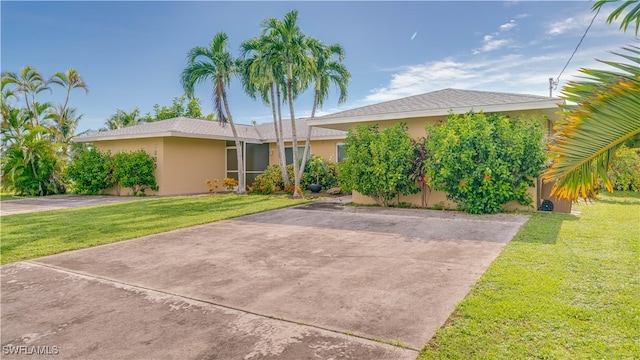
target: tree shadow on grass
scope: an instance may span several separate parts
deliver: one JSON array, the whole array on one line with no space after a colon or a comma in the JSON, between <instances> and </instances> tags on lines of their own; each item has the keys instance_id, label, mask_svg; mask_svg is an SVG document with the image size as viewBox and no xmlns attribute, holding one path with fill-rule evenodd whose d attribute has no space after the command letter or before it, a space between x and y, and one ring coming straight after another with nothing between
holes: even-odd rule
<instances>
[{"instance_id":1,"label":"tree shadow on grass","mask_svg":"<svg viewBox=\"0 0 640 360\"><path fill-rule=\"evenodd\" d=\"M569 214L551 213L533 213L528 221L523 225L518 233L512 241L524 243L549 244L555 244L558 238L561 227L565 221L575 221L580 220L578 216Z\"/></svg>"}]
</instances>

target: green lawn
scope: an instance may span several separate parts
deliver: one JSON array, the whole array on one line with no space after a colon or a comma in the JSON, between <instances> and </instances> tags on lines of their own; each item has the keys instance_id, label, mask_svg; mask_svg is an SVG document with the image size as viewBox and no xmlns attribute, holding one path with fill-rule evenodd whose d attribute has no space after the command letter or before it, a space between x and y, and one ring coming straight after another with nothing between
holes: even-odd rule
<instances>
[{"instance_id":1,"label":"green lawn","mask_svg":"<svg viewBox=\"0 0 640 360\"><path fill-rule=\"evenodd\" d=\"M4 216L1 219L1 242L0 247L2 264L83 248L100 245L181 228L304 203L304 200L292 200L285 196L261 196L255 195L243 196L229 195L220 195L153 198L130 202L81 208Z\"/></svg>"},{"instance_id":2,"label":"green lawn","mask_svg":"<svg viewBox=\"0 0 640 360\"><path fill-rule=\"evenodd\" d=\"M419 359L640 359L640 195L627 194L601 195L601 201L595 204L581 204L573 207L581 212L580 216L535 213L492 265L471 292L458 306L446 324L422 350Z\"/></svg>"}]
</instances>

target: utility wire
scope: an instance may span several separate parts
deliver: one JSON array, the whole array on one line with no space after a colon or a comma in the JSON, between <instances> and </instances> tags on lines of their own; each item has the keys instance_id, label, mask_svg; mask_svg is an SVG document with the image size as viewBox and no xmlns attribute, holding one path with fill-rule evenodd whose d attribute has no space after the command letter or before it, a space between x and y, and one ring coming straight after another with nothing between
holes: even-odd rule
<instances>
[{"instance_id":1,"label":"utility wire","mask_svg":"<svg viewBox=\"0 0 640 360\"><path fill-rule=\"evenodd\" d=\"M601 8L598 8L591 21L589 25L586 29L580 40L577 45L567 62L560 73L556 79L553 83L554 87L554 90L556 90L559 83L560 78L566 69L584 40L588 32L592 26L595 20L598 15Z\"/></svg>"}]
</instances>

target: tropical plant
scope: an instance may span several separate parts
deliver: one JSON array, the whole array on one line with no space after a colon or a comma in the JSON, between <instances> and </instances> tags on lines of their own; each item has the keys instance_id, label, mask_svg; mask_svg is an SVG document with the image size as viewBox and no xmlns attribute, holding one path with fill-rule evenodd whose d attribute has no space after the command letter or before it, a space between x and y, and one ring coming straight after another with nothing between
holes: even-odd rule
<instances>
[{"instance_id":1,"label":"tropical plant","mask_svg":"<svg viewBox=\"0 0 640 360\"><path fill-rule=\"evenodd\" d=\"M47 82L42 76L38 70L30 66L26 66L17 73L8 71L2 72L1 78L3 88L9 84L14 86L13 94L18 97L21 93L24 98L27 112L31 114L30 119L32 125L35 126L40 125L40 120L39 116L41 111L36 110L37 106L36 95L45 90L50 90Z\"/></svg>"},{"instance_id":2,"label":"tropical plant","mask_svg":"<svg viewBox=\"0 0 640 360\"><path fill-rule=\"evenodd\" d=\"M412 142L405 123L399 123L380 131L377 126L358 126L355 130L349 130L345 144L345 152L347 160L339 164L339 178L340 186L347 192L355 190L364 195L372 197L381 206L389 206L390 201L397 197L399 202L400 195L414 194L418 191L414 181L410 179L409 175L411 171L411 160L413 156Z\"/></svg>"},{"instance_id":3,"label":"tropical plant","mask_svg":"<svg viewBox=\"0 0 640 360\"><path fill-rule=\"evenodd\" d=\"M329 89L332 82L339 90L338 104L344 103L348 95L348 84L350 80L351 74L343 63L345 50L341 45L337 44L326 45L315 39L308 39L308 46L311 52L313 61L312 73L312 77L315 84L314 89L314 97L311 115L311 119L315 117L316 109L324 104L329 95ZM309 126L301 165L301 169L305 169L305 162L308 157L313 126Z\"/></svg>"},{"instance_id":4,"label":"tropical plant","mask_svg":"<svg viewBox=\"0 0 640 360\"><path fill-rule=\"evenodd\" d=\"M122 187L131 189L133 195L136 196L140 194L144 195L147 188L156 191L159 189L154 175L155 165L155 159L151 157L143 150L128 152L118 152L113 157L113 180Z\"/></svg>"},{"instance_id":5,"label":"tropical plant","mask_svg":"<svg viewBox=\"0 0 640 360\"><path fill-rule=\"evenodd\" d=\"M321 185L326 189L333 187L337 182L337 163L328 161L320 156L312 155L306 163L305 171L301 180L301 185L304 189L310 184L317 184Z\"/></svg>"},{"instance_id":6,"label":"tropical plant","mask_svg":"<svg viewBox=\"0 0 640 360\"><path fill-rule=\"evenodd\" d=\"M598 10L606 4L616 2L622 2L622 4L609 15L607 19L607 23L611 23L619 18L627 8L630 8L627 14L622 19L620 23L620 30L626 31L631 24L635 23L635 35L637 36L640 29L640 0L598 0L593 6L593 10Z\"/></svg>"},{"instance_id":7,"label":"tropical plant","mask_svg":"<svg viewBox=\"0 0 640 360\"><path fill-rule=\"evenodd\" d=\"M210 80L213 85L214 112L219 122L229 124L233 134L236 146L239 185L237 189L238 195L246 192L244 164L243 145L238 135L229 106L226 91L231 78L237 71L233 57L227 48L228 37L226 33L218 32L207 47L196 46L187 53L187 66L181 74L181 81L184 91L189 97L193 96L196 85Z\"/></svg>"},{"instance_id":8,"label":"tropical plant","mask_svg":"<svg viewBox=\"0 0 640 360\"><path fill-rule=\"evenodd\" d=\"M75 136L76 129L80 120L81 120L83 115L78 115L76 108L66 108L63 106L58 104L50 110L49 114L45 118L53 121L51 128L51 138L61 151L61 155L66 159L68 157L68 153L71 146L72 140Z\"/></svg>"},{"instance_id":9,"label":"tropical plant","mask_svg":"<svg viewBox=\"0 0 640 360\"><path fill-rule=\"evenodd\" d=\"M581 198L588 199L596 196L596 189L601 183L609 192L614 190L608 174L612 158L618 148L629 139L640 134L640 67L631 64L608 61L601 61L616 70L581 69L585 76L585 80L569 82L563 89L562 96L565 100L578 104L574 106L563 106L564 120L556 126L557 133L549 147L553 160L551 167L544 173L543 178L548 181L557 181L552 192L559 197L574 200ZM618 55L637 64L640 63L640 48L632 46L622 48L628 53Z\"/></svg>"},{"instance_id":10,"label":"tropical plant","mask_svg":"<svg viewBox=\"0 0 640 360\"><path fill-rule=\"evenodd\" d=\"M563 88L562 96L565 100L576 103L576 107L563 106L563 119L556 128L557 134L554 141L549 147L553 162L550 168L542 175L546 181L557 181L551 192L561 198L573 200L594 198L598 187L602 184L608 190L613 192L613 186L608 176L612 158L618 148L623 144L637 139L640 132L640 67L634 64L640 63L640 48L631 45L623 48L627 53L614 53L630 62L599 61L610 66L612 70L582 69L584 80L571 81ZM624 31L635 22L635 34L638 35L640 20L640 1L625 1L607 17L609 24L618 19L628 8L629 10L621 21L620 28ZM593 10L598 10L606 4L617 1L599 0L593 5Z\"/></svg>"},{"instance_id":11,"label":"tropical plant","mask_svg":"<svg viewBox=\"0 0 640 360\"><path fill-rule=\"evenodd\" d=\"M612 185L615 190L622 191L627 191L640 192L640 148L629 148L623 145L617 151L612 161L611 168L609 175L612 181Z\"/></svg>"},{"instance_id":12,"label":"tropical plant","mask_svg":"<svg viewBox=\"0 0 640 360\"><path fill-rule=\"evenodd\" d=\"M450 114L445 122L427 125L428 140L426 148L430 155L425 174L432 188L447 192L447 198L457 203L460 209L475 214L496 213L509 201L515 200L524 205L530 204L532 200L528 190L534 185L533 180L542 172L545 159L543 140L543 132L538 119L512 118L499 114L470 113L462 115Z\"/></svg>"},{"instance_id":13,"label":"tropical plant","mask_svg":"<svg viewBox=\"0 0 640 360\"><path fill-rule=\"evenodd\" d=\"M98 194L103 190L110 188L114 185L113 172L113 164L109 152L102 152L92 147L80 151L74 156L72 161L66 170L66 174L73 182L73 188L76 193L83 194Z\"/></svg>"},{"instance_id":14,"label":"tropical plant","mask_svg":"<svg viewBox=\"0 0 640 360\"><path fill-rule=\"evenodd\" d=\"M312 59L309 55L308 39L297 24L298 10L293 10L285 14L282 21L274 18L267 18L263 24L263 35L268 44L266 45L274 63L280 63L283 68L282 72L286 83L286 98L288 102L292 132L292 143L294 147L298 145L295 119L294 100L300 92L307 88L312 78L313 64ZM293 151L294 189L299 189L301 174L299 170L300 164L297 151ZM302 193L294 191L294 198L302 197Z\"/></svg>"},{"instance_id":15,"label":"tropical plant","mask_svg":"<svg viewBox=\"0 0 640 360\"><path fill-rule=\"evenodd\" d=\"M149 112L145 116L146 122L151 122L174 118L183 116L191 118L201 119L204 118L211 119L215 116L212 113L204 117L202 113L200 98L195 97L188 97L186 94L179 97L174 97L170 106L161 106L158 104L154 104L153 109L153 116Z\"/></svg>"},{"instance_id":16,"label":"tropical plant","mask_svg":"<svg viewBox=\"0 0 640 360\"><path fill-rule=\"evenodd\" d=\"M283 128L282 124L281 93L281 87L284 87L284 80L283 69L277 61L274 61L275 55L269 45L274 42L270 39L266 39L268 35L264 34L260 37L256 37L243 42L241 45L241 55L242 59L238 63L241 74L241 80L245 91L252 99L256 99L259 94L264 104L271 106L278 156L281 174L284 179L285 185L289 185L289 180L286 171L286 163Z\"/></svg>"},{"instance_id":17,"label":"tropical plant","mask_svg":"<svg viewBox=\"0 0 640 360\"><path fill-rule=\"evenodd\" d=\"M52 142L45 138L50 131L42 126L33 126L29 124L25 133L9 144L4 153L1 160L2 181L3 187L14 191L19 194L38 196L43 196L55 193L64 192L65 188L61 175L61 162L57 157Z\"/></svg>"},{"instance_id":18,"label":"tropical plant","mask_svg":"<svg viewBox=\"0 0 640 360\"><path fill-rule=\"evenodd\" d=\"M145 122L145 118L141 117L139 108L137 107L128 112L121 109L117 109L115 113L111 115L109 119L105 123L106 128L101 129L101 131L112 130L118 129L139 124Z\"/></svg>"}]
</instances>

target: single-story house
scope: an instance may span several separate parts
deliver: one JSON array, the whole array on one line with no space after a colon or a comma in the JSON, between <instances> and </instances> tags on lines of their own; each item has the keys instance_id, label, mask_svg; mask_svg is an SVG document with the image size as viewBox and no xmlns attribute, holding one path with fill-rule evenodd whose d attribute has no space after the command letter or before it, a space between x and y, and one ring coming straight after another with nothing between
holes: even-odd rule
<instances>
[{"instance_id":1,"label":"single-story house","mask_svg":"<svg viewBox=\"0 0 640 360\"><path fill-rule=\"evenodd\" d=\"M321 128L346 131L358 125L376 124L381 128L403 122L407 124L410 135L416 138L426 135L425 124L444 119L449 113L462 114L470 111L490 113L500 113L513 117L521 115L527 116L542 115L544 128L550 135L553 124L560 119L558 104L563 102L561 98L556 98L533 95L452 89L451 88L361 107L314 118L307 121L309 125ZM569 212L571 203L567 201L562 201L550 196L551 184L544 184L537 178L536 186L530 189L534 202L529 208L538 209L542 200L549 200L554 203L554 211ZM440 203L449 208L455 208L455 204L447 200L445 193L435 191L428 196L428 208ZM372 199L355 192L353 198L354 202L364 204L375 203ZM421 205L421 193L412 196L402 197L402 201L417 205ZM522 209L522 206L514 202L506 205L506 209Z\"/></svg>"},{"instance_id":2,"label":"single-story house","mask_svg":"<svg viewBox=\"0 0 640 360\"><path fill-rule=\"evenodd\" d=\"M180 117L101 132L75 138L74 142L91 143L99 150L112 152L143 150L156 159L156 180L160 190L147 194L164 195L172 195L205 193L210 189L205 181L219 179L220 186L225 177L238 178L236 146L230 125L214 121ZM258 125L236 124L236 128L245 150L246 184L252 184L256 176L263 172L268 165L278 164L278 156L274 124L267 123ZM322 128L313 128L310 146L310 153L332 161L340 161L346 132L342 130ZM291 120L283 120L283 132L285 139L285 155L288 163L293 163ZM303 151L308 129L305 119L297 119L296 126L299 154ZM108 193L120 195L130 194L116 187L107 191Z\"/></svg>"}]
</instances>

